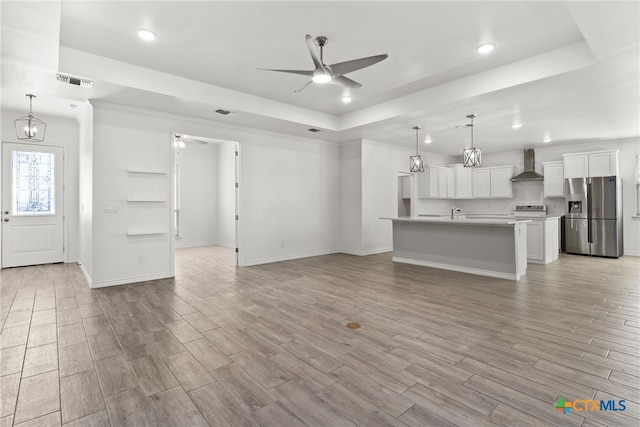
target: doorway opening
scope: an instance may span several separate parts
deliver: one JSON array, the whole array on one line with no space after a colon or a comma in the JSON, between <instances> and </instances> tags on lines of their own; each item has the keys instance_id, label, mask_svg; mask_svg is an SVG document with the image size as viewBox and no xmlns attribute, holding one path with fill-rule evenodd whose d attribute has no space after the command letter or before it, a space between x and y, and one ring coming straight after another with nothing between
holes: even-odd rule
<instances>
[{"instance_id":1,"label":"doorway opening","mask_svg":"<svg viewBox=\"0 0 640 427\"><path fill-rule=\"evenodd\" d=\"M398 172L397 177L397 216L400 217L412 216L411 201L411 194L412 174L403 172Z\"/></svg>"},{"instance_id":2,"label":"doorway opening","mask_svg":"<svg viewBox=\"0 0 640 427\"><path fill-rule=\"evenodd\" d=\"M229 253L233 258L233 264L238 265L238 239L239 215L238 210L239 146L238 142L172 132L172 144L174 151L172 173L172 223L174 251L183 249L215 246L229 249ZM188 249L192 254L195 249Z\"/></svg>"}]
</instances>

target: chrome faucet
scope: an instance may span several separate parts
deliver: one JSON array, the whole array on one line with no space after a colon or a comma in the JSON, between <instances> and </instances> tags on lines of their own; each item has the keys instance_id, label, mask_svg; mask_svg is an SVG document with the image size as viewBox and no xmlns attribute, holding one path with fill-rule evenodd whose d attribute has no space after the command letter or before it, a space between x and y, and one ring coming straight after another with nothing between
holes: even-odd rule
<instances>
[{"instance_id":1,"label":"chrome faucet","mask_svg":"<svg viewBox=\"0 0 640 427\"><path fill-rule=\"evenodd\" d=\"M455 219L454 218L454 214L462 212L461 211L461 209L456 207L452 207L451 210L451 220Z\"/></svg>"}]
</instances>

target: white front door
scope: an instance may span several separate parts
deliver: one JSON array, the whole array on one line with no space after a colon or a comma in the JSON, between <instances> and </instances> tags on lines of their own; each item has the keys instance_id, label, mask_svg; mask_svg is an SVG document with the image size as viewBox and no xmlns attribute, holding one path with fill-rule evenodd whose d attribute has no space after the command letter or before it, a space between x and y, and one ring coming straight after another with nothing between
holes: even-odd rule
<instances>
[{"instance_id":1,"label":"white front door","mask_svg":"<svg viewBox=\"0 0 640 427\"><path fill-rule=\"evenodd\" d=\"M57 147L4 142L3 146L2 159L2 268L10 267L62 262L64 241L63 204L63 147Z\"/></svg>"}]
</instances>

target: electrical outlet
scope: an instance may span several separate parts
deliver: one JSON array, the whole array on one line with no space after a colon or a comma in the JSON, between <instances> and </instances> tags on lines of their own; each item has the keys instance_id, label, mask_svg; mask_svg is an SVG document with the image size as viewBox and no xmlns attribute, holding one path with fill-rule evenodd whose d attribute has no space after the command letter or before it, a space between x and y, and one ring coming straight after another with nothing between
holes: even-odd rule
<instances>
[{"instance_id":1,"label":"electrical outlet","mask_svg":"<svg viewBox=\"0 0 640 427\"><path fill-rule=\"evenodd\" d=\"M104 213L117 213L117 209L112 205L109 205L105 204L104 207Z\"/></svg>"},{"instance_id":2,"label":"electrical outlet","mask_svg":"<svg viewBox=\"0 0 640 427\"><path fill-rule=\"evenodd\" d=\"M144 264L145 261L144 256L139 256L138 259L138 264Z\"/></svg>"}]
</instances>

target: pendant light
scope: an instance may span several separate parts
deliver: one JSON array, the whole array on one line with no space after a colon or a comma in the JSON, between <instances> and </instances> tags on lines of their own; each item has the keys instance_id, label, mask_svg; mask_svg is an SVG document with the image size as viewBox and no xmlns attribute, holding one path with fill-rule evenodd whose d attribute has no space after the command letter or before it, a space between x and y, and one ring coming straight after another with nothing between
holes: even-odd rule
<instances>
[{"instance_id":1,"label":"pendant light","mask_svg":"<svg viewBox=\"0 0 640 427\"><path fill-rule=\"evenodd\" d=\"M418 126L414 126L413 128L416 132L416 155L410 157L410 172L424 172L424 157L420 155L418 149L418 132L421 128Z\"/></svg>"},{"instance_id":2,"label":"pendant light","mask_svg":"<svg viewBox=\"0 0 640 427\"><path fill-rule=\"evenodd\" d=\"M471 119L471 123L470 123L465 126L470 127L471 131L471 147L463 149L463 167L481 167L481 150L474 147L474 138L473 133L474 125L473 121L476 116L475 114L471 114L466 116L467 118Z\"/></svg>"},{"instance_id":3,"label":"pendant light","mask_svg":"<svg viewBox=\"0 0 640 427\"><path fill-rule=\"evenodd\" d=\"M43 141L45 136L46 126L45 122L32 115L32 99L37 96L28 93L26 96L30 98L30 107L28 115L14 120L16 135L17 139L22 140L39 141Z\"/></svg>"}]
</instances>

